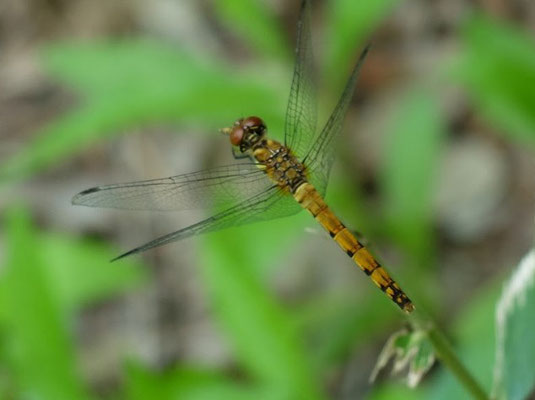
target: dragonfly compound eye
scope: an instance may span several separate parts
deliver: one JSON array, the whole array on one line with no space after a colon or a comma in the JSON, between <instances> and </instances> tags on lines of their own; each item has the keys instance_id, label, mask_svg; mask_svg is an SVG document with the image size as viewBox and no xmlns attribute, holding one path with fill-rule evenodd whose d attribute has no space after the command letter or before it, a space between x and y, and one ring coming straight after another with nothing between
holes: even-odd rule
<instances>
[{"instance_id":1,"label":"dragonfly compound eye","mask_svg":"<svg viewBox=\"0 0 535 400\"><path fill-rule=\"evenodd\" d=\"M266 128L266 126L261 118L255 116L251 116L246 118L242 121L242 126L247 130L250 132L257 133L255 134L261 135L263 134Z\"/></svg>"},{"instance_id":2,"label":"dragonfly compound eye","mask_svg":"<svg viewBox=\"0 0 535 400\"><path fill-rule=\"evenodd\" d=\"M237 146L241 144L244 134L244 129L240 126L234 126L231 131L230 136L230 140L233 145Z\"/></svg>"}]
</instances>

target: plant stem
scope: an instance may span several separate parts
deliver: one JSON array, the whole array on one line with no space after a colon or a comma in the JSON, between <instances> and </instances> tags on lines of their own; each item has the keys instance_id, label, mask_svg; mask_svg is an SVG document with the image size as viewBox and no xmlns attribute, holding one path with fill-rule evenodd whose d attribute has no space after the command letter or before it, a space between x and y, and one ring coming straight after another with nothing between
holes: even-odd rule
<instances>
[{"instance_id":1,"label":"plant stem","mask_svg":"<svg viewBox=\"0 0 535 400\"><path fill-rule=\"evenodd\" d=\"M481 386L473 376L466 368L455 353L451 345L448 341L443 333L437 328L435 324L430 322L429 318L425 318L422 320L426 321L424 330L428 336L429 340L433 347L437 356L456 378L463 387L477 400L489 400L490 398ZM422 330L422 322L415 324ZM416 323L416 319L412 321Z\"/></svg>"}]
</instances>

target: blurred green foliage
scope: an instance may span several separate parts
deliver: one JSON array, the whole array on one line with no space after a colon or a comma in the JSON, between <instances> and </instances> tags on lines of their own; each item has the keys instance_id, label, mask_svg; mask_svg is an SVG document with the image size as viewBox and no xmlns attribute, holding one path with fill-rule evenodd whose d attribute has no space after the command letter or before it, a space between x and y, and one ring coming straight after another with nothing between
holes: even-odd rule
<instances>
[{"instance_id":1,"label":"blurred green foliage","mask_svg":"<svg viewBox=\"0 0 535 400\"><path fill-rule=\"evenodd\" d=\"M437 102L431 93L420 90L415 90L400 100L400 107L391 119L385 149L382 181L385 200L385 221L391 237L401 244L411 258L409 262L425 270L432 263L433 239L433 222L432 195L438 166L437 161L441 153L444 132Z\"/></svg>"},{"instance_id":2,"label":"blurred green foliage","mask_svg":"<svg viewBox=\"0 0 535 400\"><path fill-rule=\"evenodd\" d=\"M201 369L187 368L181 368L173 369L162 374L155 373L139 365L131 364L127 366L126 398L134 400L157 399L180 399L203 400L233 399L240 400L245 399L272 400L284 398L284 393L278 392L277 388L238 384L228 379L222 374L216 371L209 371Z\"/></svg>"},{"instance_id":3,"label":"blurred green foliage","mask_svg":"<svg viewBox=\"0 0 535 400\"><path fill-rule=\"evenodd\" d=\"M256 380L268 386L270 390L278 392L282 398L300 398L315 399L322 398L319 387L310 366L310 362L300 339L304 336L293 325L289 314L280 305L254 272L255 264L272 263L271 254L262 255L252 251L248 252L240 251L247 242L251 245L246 248L257 249L248 234L239 234L237 229L233 229L233 235L223 232L209 236L205 242L209 251L203 252L201 259L204 274L212 299L215 314L223 326L237 358ZM289 240L285 229L279 237L280 231L272 226L270 245L285 252L282 244ZM259 235L254 237L254 242L261 241L263 237Z\"/></svg>"},{"instance_id":4,"label":"blurred green foliage","mask_svg":"<svg viewBox=\"0 0 535 400\"><path fill-rule=\"evenodd\" d=\"M69 333L64 329L65 321L54 290L50 284L37 235L23 211L17 210L11 212L7 221L10 249L7 269L2 281L2 296L4 333L3 352L4 359L15 379L13 383L21 392L46 399L69 398L84 398L85 395L75 372L74 347Z\"/></svg>"},{"instance_id":5,"label":"blurred green foliage","mask_svg":"<svg viewBox=\"0 0 535 400\"><path fill-rule=\"evenodd\" d=\"M135 261L131 260L110 271L108 263L110 251L101 245L40 232L32 225L28 212L23 208L15 208L8 211L4 219L5 234L8 239L6 263L0 281L0 322L2 329L2 350L0 355L3 366L0 372L6 385L0 388L2 398L79 399L89 398L77 372L74 343L71 329L75 313L85 305L98 302L141 283L144 277L143 270L135 266Z\"/></svg>"},{"instance_id":6,"label":"blurred green foliage","mask_svg":"<svg viewBox=\"0 0 535 400\"><path fill-rule=\"evenodd\" d=\"M467 307L457 316L451 329L455 334L455 345L458 355L470 371L490 394L494 361L494 345L495 341L494 332L494 314L496 303L499 296L500 288L503 276L496 279L476 292ZM427 388L427 398L443 400L455 398L463 398L467 397L465 390L452 376L448 371L441 370L438 376L434 377L433 381Z\"/></svg>"},{"instance_id":7,"label":"blurred green foliage","mask_svg":"<svg viewBox=\"0 0 535 400\"><path fill-rule=\"evenodd\" d=\"M481 16L476 16L467 23L463 33L465 49L459 65L459 77L476 104L480 113L499 128L501 133L515 139L533 144L535 139L535 92L532 87L535 80L535 41L532 35L518 31L512 27L503 25Z\"/></svg>"},{"instance_id":8,"label":"blurred green foliage","mask_svg":"<svg viewBox=\"0 0 535 400\"><path fill-rule=\"evenodd\" d=\"M31 177L73 158L99 141L110 140L126 129L152 123L194 124L209 133L244 114L262 114L274 132L282 132L290 74L291 44L287 44L274 14L259 1L227 0L216 3L217 18L262 60L239 67L200 49L195 55L178 47L147 40L49 44L43 54L43 64L51 76L78 94L78 105L43 129L22 151L0 164L0 183ZM202 239L206 249L199 258L214 314L234 352L239 368L246 377L238 382L223 371L209 371L193 365L180 365L163 373L151 371L134 360L126 365L123 395L128 398L240 399L325 398L323 378L330 367L342 364L349 355L384 333L399 315L377 294L369 296L366 288L359 294L343 288L335 293L322 293L308 302L287 310L266 286L266 274L274 268L292 267L273 264L270 255L276 247L282 260L299 238L305 221L304 216L232 230L232 234L214 234ZM0 279L0 302L1 344L0 393L3 398L81 399L92 397L78 372L72 326L77 311L143 283L146 278L134 259L110 267L107 260L114 254L105 245L38 230L25 209L15 208L5 214L1 233L8 239L6 260ZM430 91L413 84L399 100L391 116L391 133L387 139L380 183L386 195L381 213L371 212L343 175L334 176L329 197L352 224L365 228L385 223L387 236L397 242L416 267L409 270L409 277L399 279L409 291L423 285L419 277L434 282L433 256L434 238L431 225L431 203L432 181L444 138L444 124L440 109L441 88ZM459 85L471 96L478 112L509 137L532 143L535 130L535 93L527 82L535 82L535 47L529 35L480 16L469 18L462 33L463 49L445 85ZM326 81L338 88L342 82L341 65L348 65L360 43L400 2L392 0L368 1L331 0L328 11L329 54L325 61ZM460 354L485 385L490 388L494 349L493 319L498 283L482 290L452 328ZM368 394L370 399L464 398L463 390L442 370L424 389L410 390L393 385L379 387ZM256 24L233 24L237 15ZM439 286L434 284L433 299L440 299Z\"/></svg>"},{"instance_id":9,"label":"blurred green foliage","mask_svg":"<svg viewBox=\"0 0 535 400\"><path fill-rule=\"evenodd\" d=\"M325 71L324 75L328 85L335 87L343 87L346 77L344 69L342 74L340 66L351 65L355 57L355 49L364 42L368 41L374 30L387 15L391 13L396 5L400 4L399 0L354 1L350 0L327 1L327 22L326 55L323 61Z\"/></svg>"},{"instance_id":10,"label":"blurred green foliage","mask_svg":"<svg viewBox=\"0 0 535 400\"><path fill-rule=\"evenodd\" d=\"M250 50L254 51L256 56L270 63L274 60L291 61L293 54L287 46L279 21L275 17L266 7L265 3L254 0L222 0L213 3L222 23L231 31L235 33L237 39L247 38L246 43Z\"/></svg>"},{"instance_id":11,"label":"blurred green foliage","mask_svg":"<svg viewBox=\"0 0 535 400\"><path fill-rule=\"evenodd\" d=\"M187 53L181 49L145 40L124 40L104 43L76 43L51 45L44 51L44 62L51 75L77 91L81 96L80 105L61 118L51 123L37 134L37 138L18 154L0 165L0 180L19 178L59 163L87 148L99 140L108 139L130 127L159 122L182 123L194 122L207 131L214 131L245 112L266 115L275 127L281 128L283 107L277 106L281 101L284 91L277 81L268 83L263 79L259 70L251 71L246 68L239 71L229 66L222 60Z\"/></svg>"}]
</instances>

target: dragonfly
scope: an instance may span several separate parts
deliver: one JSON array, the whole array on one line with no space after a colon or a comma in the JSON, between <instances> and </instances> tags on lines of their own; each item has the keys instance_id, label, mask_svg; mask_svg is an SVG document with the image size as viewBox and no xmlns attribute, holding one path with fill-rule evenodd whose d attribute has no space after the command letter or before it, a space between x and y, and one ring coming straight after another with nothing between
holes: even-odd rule
<instances>
[{"instance_id":1,"label":"dragonfly","mask_svg":"<svg viewBox=\"0 0 535 400\"><path fill-rule=\"evenodd\" d=\"M316 133L316 93L312 56L310 27L311 21L309 0L302 0L298 20L294 70L286 112L283 143L269 138L266 124L260 117L250 116L236 120L233 125L221 130L229 138L236 163L195 172L165 178L107 185L90 188L75 195L71 202L76 205L136 210L176 211L198 208L212 210L214 215L194 224L157 238L116 257L113 261L163 245L204 233L218 231L226 228L293 215L305 208L342 249L400 309L408 313L413 312L414 304L369 251L329 208L324 199L330 172L335 156L335 145L342 130L343 121L352 98L356 81L369 49L369 45L365 47L351 71L340 98L322 129Z\"/></svg>"}]
</instances>

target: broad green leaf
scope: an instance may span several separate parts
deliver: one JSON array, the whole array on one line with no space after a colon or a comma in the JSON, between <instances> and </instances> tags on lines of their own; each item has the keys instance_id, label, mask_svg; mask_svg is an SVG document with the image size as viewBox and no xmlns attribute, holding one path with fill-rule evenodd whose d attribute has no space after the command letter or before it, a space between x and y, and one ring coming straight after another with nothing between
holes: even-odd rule
<instances>
[{"instance_id":1,"label":"broad green leaf","mask_svg":"<svg viewBox=\"0 0 535 400\"><path fill-rule=\"evenodd\" d=\"M516 400L525 399L535 391L535 341L533 335L535 328L535 251L531 250L522 260L505 286L497 306L496 315L496 360L494 382L494 392L499 399Z\"/></svg>"},{"instance_id":2,"label":"broad green leaf","mask_svg":"<svg viewBox=\"0 0 535 400\"><path fill-rule=\"evenodd\" d=\"M289 58L288 46L282 34L282 30L277 19L273 15L272 11L267 8L265 1L257 0L220 0L213 3L215 9L221 20L229 30L235 32L240 41L247 43L252 50L256 52L257 56L264 58L279 58L285 61Z\"/></svg>"},{"instance_id":3,"label":"broad green leaf","mask_svg":"<svg viewBox=\"0 0 535 400\"><path fill-rule=\"evenodd\" d=\"M465 47L459 72L462 80L466 85L480 112L491 122L496 124L504 133L514 138L533 144L535 143L535 92L532 87L535 80L535 41L532 34L515 29L481 17L473 17L467 25L463 35Z\"/></svg>"},{"instance_id":4,"label":"broad green leaf","mask_svg":"<svg viewBox=\"0 0 535 400\"><path fill-rule=\"evenodd\" d=\"M241 400L276 400L282 398L277 393L277 388L272 389L257 387L247 383L234 381L218 372L189 368L177 368L161 373L151 372L140 366L131 364L127 369L127 380L126 391L130 400L158 399L162 400L173 399L206 400L232 399Z\"/></svg>"},{"instance_id":5,"label":"broad green leaf","mask_svg":"<svg viewBox=\"0 0 535 400\"><path fill-rule=\"evenodd\" d=\"M243 227L249 231L248 236L236 235L237 229L210 235L205 240L206 246L201 255L204 276L208 287L215 313L225 330L239 360L259 384L277 388L279 392L284 394L282 398L299 398L316 399L321 398L317 382L312 373L310 363L304 352L299 333L292 324L290 318L264 286L255 271L262 270L257 264L268 264L274 266L284 263L284 257L274 241L266 242L262 241L262 235L255 235L254 227ZM271 252L261 257L249 249L257 249L271 247ZM266 228L267 224L256 224L257 228ZM283 268L291 268L290 264Z\"/></svg>"},{"instance_id":6,"label":"broad green leaf","mask_svg":"<svg viewBox=\"0 0 535 400\"><path fill-rule=\"evenodd\" d=\"M386 384L377 386L373 388L370 394L365 397L366 400L427 400L430 398L425 396L422 392L407 387L400 384L393 384L389 383L391 384Z\"/></svg>"},{"instance_id":7,"label":"broad green leaf","mask_svg":"<svg viewBox=\"0 0 535 400\"><path fill-rule=\"evenodd\" d=\"M62 314L54 289L54 285L47 274L42 244L39 240L26 212L20 208L10 210L7 215L5 233L8 239L7 254L7 262L1 278L2 285L1 300L3 319L3 337L5 349L5 355L22 398L34 398L55 400L60 399L83 399L88 398L78 378L71 337L65 329L68 325Z\"/></svg>"},{"instance_id":8,"label":"broad green leaf","mask_svg":"<svg viewBox=\"0 0 535 400\"><path fill-rule=\"evenodd\" d=\"M400 100L398 108L389 119L388 133L384 147L381 186L384 191L386 220L392 235L408 252L419 265L428 265L433 252L432 205L432 191L443 141L443 129L436 101L425 91L413 91Z\"/></svg>"},{"instance_id":9,"label":"broad green leaf","mask_svg":"<svg viewBox=\"0 0 535 400\"><path fill-rule=\"evenodd\" d=\"M57 45L49 48L45 55L45 63L53 76L81 92L81 104L64 116L44 127L28 145L8 159L0 163L0 180L19 178L59 163L99 141L143 124L173 122L192 123L216 134L217 128L228 125L240 116L248 114L262 115L274 132L281 133L283 123L283 109L281 95L285 97L287 91L277 86L281 83L277 73L273 74L264 66L260 69L239 70L235 67L231 69L216 59L206 59L172 48L146 41L132 41Z\"/></svg>"},{"instance_id":10,"label":"broad green leaf","mask_svg":"<svg viewBox=\"0 0 535 400\"><path fill-rule=\"evenodd\" d=\"M124 260L120 263L110 263L110 258L115 254L106 246L84 240L68 238L59 235L47 234L42 236L42 244L43 256L48 274L59 302L65 313L70 313L92 302L100 301L141 283L146 276L145 270L141 268L140 262L133 258Z\"/></svg>"},{"instance_id":11,"label":"broad green leaf","mask_svg":"<svg viewBox=\"0 0 535 400\"><path fill-rule=\"evenodd\" d=\"M192 54L178 47L174 47L154 41L136 39L112 40L105 41L83 42L60 42L49 45L42 50L42 59L43 65L50 75L81 93L87 98L96 97L101 97L105 94L111 94L116 95L125 91L132 91L130 95L149 93L168 92L167 86L171 85L173 90L189 90L198 76L211 73L210 63L216 60L207 59L202 60L200 56ZM142 77L147 79L142 81L134 81ZM181 77L193 77L193 79L181 79ZM222 64L218 61L217 66Z\"/></svg>"}]
</instances>

